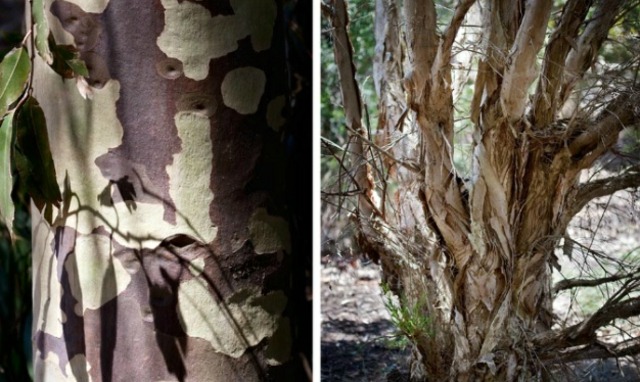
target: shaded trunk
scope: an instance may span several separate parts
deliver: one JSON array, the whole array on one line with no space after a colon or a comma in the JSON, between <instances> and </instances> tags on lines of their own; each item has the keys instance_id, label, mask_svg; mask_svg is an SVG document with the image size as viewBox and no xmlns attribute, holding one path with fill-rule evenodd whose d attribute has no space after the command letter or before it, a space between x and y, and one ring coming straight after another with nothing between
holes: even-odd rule
<instances>
[{"instance_id":1,"label":"shaded trunk","mask_svg":"<svg viewBox=\"0 0 640 382\"><path fill-rule=\"evenodd\" d=\"M287 98L282 13L276 1L189 2L172 0L123 2L122 1L45 1L53 36L59 45L74 45L88 69L89 76L63 79L37 57L34 89L46 116L57 177L64 199L48 220L33 209L34 334L35 377L38 381L211 380L280 380L291 378L291 335L288 307L291 244L284 202L284 152L279 142Z\"/></svg>"}]
</instances>

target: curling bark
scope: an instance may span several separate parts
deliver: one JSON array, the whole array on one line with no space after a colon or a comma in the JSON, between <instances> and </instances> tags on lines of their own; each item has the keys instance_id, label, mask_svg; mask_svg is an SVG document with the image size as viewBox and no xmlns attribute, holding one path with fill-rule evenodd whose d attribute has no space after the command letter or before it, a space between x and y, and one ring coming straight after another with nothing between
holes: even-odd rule
<instances>
[{"instance_id":1,"label":"curling bark","mask_svg":"<svg viewBox=\"0 0 640 382\"><path fill-rule=\"evenodd\" d=\"M629 82L606 97L603 107L575 110L571 120L558 122L568 97L581 95L573 90L592 65L608 33L625 9L638 4L622 1L583 2L569 0L557 14L554 30L549 30L553 1L459 0L441 33L437 33L438 13L434 1L376 1L376 54L374 76L380 107L377 139L368 136L361 122L361 106L347 30L348 22L344 0L333 0L325 10L333 25L335 55L340 76L347 124L351 137L352 174L360 192L355 213L360 246L371 258L380 260L385 281L403 302L429 316L430 327L408 335L417 348L413 372L415 379L468 381L521 380L545 379L546 363L555 351L580 344L610 319L640 312L634 299L621 302L614 315L600 311L579 332L580 342L574 339L576 328L553 332L551 266L556 260L553 252L572 218L589 199L640 184L635 169L620 177L581 184L579 175L616 143L619 132L640 122L638 87ZM480 16L482 33L469 119L473 126L472 164L469 179L462 179L454 166L455 146L452 58L459 50L454 44L473 5ZM386 169L371 170L377 156L383 157ZM397 193L387 198L388 183L397 185ZM534 64L542 51L541 66ZM591 8L595 16L587 20ZM545 49L546 35L551 36Z\"/></svg>"}]
</instances>

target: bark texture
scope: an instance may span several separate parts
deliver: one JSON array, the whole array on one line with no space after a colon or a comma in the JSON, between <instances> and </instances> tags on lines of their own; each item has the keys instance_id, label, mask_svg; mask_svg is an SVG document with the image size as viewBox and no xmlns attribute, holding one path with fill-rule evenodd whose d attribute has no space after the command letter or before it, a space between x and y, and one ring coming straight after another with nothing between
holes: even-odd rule
<instances>
[{"instance_id":1,"label":"bark texture","mask_svg":"<svg viewBox=\"0 0 640 382\"><path fill-rule=\"evenodd\" d=\"M280 143L287 97L282 11L277 1L191 1L45 0L51 31L58 44L75 46L90 72L88 78L63 79L37 58L34 85L46 117L63 203L54 212L52 225L33 209L34 338L35 378L39 381L243 381L286 380L291 378L291 335L288 307L291 243L284 202L284 152Z\"/></svg>"},{"instance_id":2,"label":"bark texture","mask_svg":"<svg viewBox=\"0 0 640 382\"><path fill-rule=\"evenodd\" d=\"M341 80L347 128L352 138L350 147L352 179L360 192L355 213L360 247L373 259L380 260L386 281L403 303L428 318L424 328L408 333L417 350L413 373L415 379L469 381L501 381L545 379L545 364L558 349L584 344L597 327L638 310L635 299L624 300L613 315L600 311L588 324L565 331L553 331L551 267L556 261L553 251L573 217L590 199L640 184L635 168L621 176L581 184L579 175L615 144L621 131L640 121L638 88L630 82L610 93L599 107L574 110L570 120L559 121L568 98L582 95L574 89L594 62L607 34L626 7L638 4L621 1L569 1L554 13L552 1L460 0L438 31L438 10L433 0L376 1L376 52L374 76L380 107L377 138L369 137L361 122L361 102L355 77L344 1L334 0L325 11L333 25L335 55ZM477 65L469 118L473 126L470 176L464 180L454 165L455 145L453 82L453 57L460 52L462 30L470 11L480 22L481 37L475 46ZM371 168L378 157L383 158L384 168ZM392 183L397 190L393 196L387 189ZM595 16L587 20L590 9Z\"/></svg>"}]
</instances>

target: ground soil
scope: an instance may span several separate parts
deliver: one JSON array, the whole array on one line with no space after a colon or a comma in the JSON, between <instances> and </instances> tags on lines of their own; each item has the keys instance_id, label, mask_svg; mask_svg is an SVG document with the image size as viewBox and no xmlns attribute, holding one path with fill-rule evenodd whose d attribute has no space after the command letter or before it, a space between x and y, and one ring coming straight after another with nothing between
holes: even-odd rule
<instances>
[{"instance_id":1,"label":"ground soil","mask_svg":"<svg viewBox=\"0 0 640 382\"><path fill-rule=\"evenodd\" d=\"M410 349L395 328L385 307L381 289L379 267L371 262L353 258L345 258L336 255L323 258L321 272L322 331L321 336L321 380L326 382L409 381ZM593 381L629 382L640 381L638 370L638 359L629 359L580 362L569 365L561 372L556 372L555 380L572 382Z\"/></svg>"},{"instance_id":2,"label":"ground soil","mask_svg":"<svg viewBox=\"0 0 640 382\"><path fill-rule=\"evenodd\" d=\"M323 258L321 273L322 323L321 346L321 381L386 381L388 376L407 374L404 379L408 379L408 363L410 352L406 347L402 347L402 338L398 337L385 306L380 287L380 273L377 265L357 259L332 255Z\"/></svg>"}]
</instances>

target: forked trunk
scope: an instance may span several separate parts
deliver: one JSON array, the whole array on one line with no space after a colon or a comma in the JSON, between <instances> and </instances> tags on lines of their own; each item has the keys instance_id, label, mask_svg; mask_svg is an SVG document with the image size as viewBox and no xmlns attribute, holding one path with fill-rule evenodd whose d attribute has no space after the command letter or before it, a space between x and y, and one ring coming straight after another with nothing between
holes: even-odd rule
<instances>
[{"instance_id":1,"label":"forked trunk","mask_svg":"<svg viewBox=\"0 0 640 382\"><path fill-rule=\"evenodd\" d=\"M339 71L347 125L353 141L347 149L351 156L352 180L360 191L355 212L360 249L382 265L384 284L400 298L408 324L399 326L415 345L412 377L434 381L527 381L544 379L553 350L588 343L597 326L612 317L602 309L583 325L553 333L551 270L557 263L554 251L573 216L591 199L640 183L639 174L596 182L580 183L580 174L615 143L620 130L639 121L640 117L634 105L639 96L635 84L607 97L605 102L587 112L575 111L570 120L557 120L578 80L582 78L624 5L622 1L603 1L594 8L595 18L585 21L592 4L588 1L569 0L558 16L540 67L535 64L544 42L554 1L460 0L439 29L436 4L433 0L376 1L376 54L374 76L380 109L376 138L370 137L362 123L362 103L355 78L352 51L347 32L348 19L344 0L336 0L325 10L333 25L334 52ZM477 65L467 114L456 118L455 86L467 86L452 64L466 59ZM472 139L471 166L463 176L455 164L458 118L467 121ZM465 20L471 12L481 25L481 37L466 39ZM625 314L640 311L634 299L624 300ZM480 54L467 53L458 46L469 46ZM599 185L611 186L606 190L593 191ZM530 94L535 79L539 77L536 90ZM384 168L372 168L382 162Z\"/></svg>"}]
</instances>

